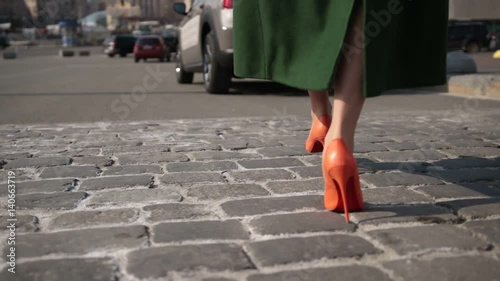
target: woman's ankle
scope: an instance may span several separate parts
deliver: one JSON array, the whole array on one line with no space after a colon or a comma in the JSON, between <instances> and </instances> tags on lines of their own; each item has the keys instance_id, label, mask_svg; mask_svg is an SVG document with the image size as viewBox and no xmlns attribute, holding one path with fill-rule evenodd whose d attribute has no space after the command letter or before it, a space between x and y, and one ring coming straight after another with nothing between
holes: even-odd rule
<instances>
[{"instance_id":1,"label":"woman's ankle","mask_svg":"<svg viewBox=\"0 0 500 281\"><path fill-rule=\"evenodd\" d=\"M331 133L331 135L330 132L326 135L325 140L325 146L332 141L336 139L342 139L351 152L353 152L354 146L354 137L352 137L344 135L337 133Z\"/></svg>"},{"instance_id":2,"label":"woman's ankle","mask_svg":"<svg viewBox=\"0 0 500 281\"><path fill-rule=\"evenodd\" d=\"M327 104L319 105L321 106L315 106L311 108L311 116L315 116L318 118L325 115L331 116L332 114L332 107L329 101L327 101Z\"/></svg>"}]
</instances>

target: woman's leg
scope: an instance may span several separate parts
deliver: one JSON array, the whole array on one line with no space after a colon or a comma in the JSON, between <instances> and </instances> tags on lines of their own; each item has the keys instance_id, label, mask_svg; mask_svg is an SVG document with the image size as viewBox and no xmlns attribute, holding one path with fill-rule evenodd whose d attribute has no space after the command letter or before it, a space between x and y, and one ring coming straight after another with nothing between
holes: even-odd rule
<instances>
[{"instance_id":1,"label":"woman's leg","mask_svg":"<svg viewBox=\"0 0 500 281\"><path fill-rule=\"evenodd\" d=\"M332 106L329 99L329 94L327 90L323 90L325 91L308 91L311 103L311 114L313 114L317 117L319 118L321 116L326 114L330 115L332 111Z\"/></svg>"},{"instance_id":2,"label":"woman's leg","mask_svg":"<svg viewBox=\"0 0 500 281\"><path fill-rule=\"evenodd\" d=\"M306 139L305 146L306 151L311 153L315 153L323 151L323 149L325 138L331 124L331 117L332 107L329 100L329 94L326 90L324 91L309 91L309 94L311 102L311 116L312 122L311 127L308 138Z\"/></svg>"},{"instance_id":3,"label":"woman's leg","mask_svg":"<svg viewBox=\"0 0 500 281\"><path fill-rule=\"evenodd\" d=\"M362 93L363 87L363 46L359 46L359 38L356 38L356 29L363 30L363 6L362 1L357 1L355 10L353 12L345 40L346 45L356 49L345 53L340 59L334 82L333 116L333 120L329 131L325 139L325 145L335 138L342 138L348 147L353 151L354 147L354 135L358 120L361 113L365 98Z\"/></svg>"}]
</instances>

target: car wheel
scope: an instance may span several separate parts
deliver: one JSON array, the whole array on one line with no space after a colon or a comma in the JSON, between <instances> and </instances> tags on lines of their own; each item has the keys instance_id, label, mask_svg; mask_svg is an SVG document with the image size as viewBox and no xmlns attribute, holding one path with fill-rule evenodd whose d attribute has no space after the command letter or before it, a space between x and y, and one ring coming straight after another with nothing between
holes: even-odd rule
<instances>
[{"instance_id":1,"label":"car wheel","mask_svg":"<svg viewBox=\"0 0 500 281\"><path fill-rule=\"evenodd\" d=\"M481 49L480 45L476 42L469 42L466 46L465 48L466 52L471 53L476 53L480 51Z\"/></svg>"},{"instance_id":2,"label":"car wheel","mask_svg":"<svg viewBox=\"0 0 500 281\"><path fill-rule=\"evenodd\" d=\"M127 55L127 53L120 53L120 57L126 57Z\"/></svg>"},{"instance_id":3,"label":"car wheel","mask_svg":"<svg viewBox=\"0 0 500 281\"><path fill-rule=\"evenodd\" d=\"M193 83L194 73L190 72L186 72L183 68L182 64L182 60L181 53L179 52L177 53L176 66L176 70L175 68L177 82L180 84L189 84Z\"/></svg>"},{"instance_id":4,"label":"car wheel","mask_svg":"<svg viewBox=\"0 0 500 281\"><path fill-rule=\"evenodd\" d=\"M164 62L165 58L164 60L164 57L160 57L159 60L160 62Z\"/></svg>"},{"instance_id":5,"label":"car wheel","mask_svg":"<svg viewBox=\"0 0 500 281\"><path fill-rule=\"evenodd\" d=\"M137 57L134 58L135 63L138 63L140 59Z\"/></svg>"},{"instance_id":6,"label":"car wheel","mask_svg":"<svg viewBox=\"0 0 500 281\"><path fill-rule=\"evenodd\" d=\"M215 39L215 35L211 32L206 36L203 51L203 76L205 88L207 92L212 93L227 93L230 87L232 74L230 69L225 68L218 63L215 58Z\"/></svg>"},{"instance_id":7,"label":"car wheel","mask_svg":"<svg viewBox=\"0 0 500 281\"><path fill-rule=\"evenodd\" d=\"M108 54L108 57L113 58L114 56L114 54Z\"/></svg>"},{"instance_id":8,"label":"car wheel","mask_svg":"<svg viewBox=\"0 0 500 281\"><path fill-rule=\"evenodd\" d=\"M145 63L147 60L147 58L142 59L144 60Z\"/></svg>"}]
</instances>

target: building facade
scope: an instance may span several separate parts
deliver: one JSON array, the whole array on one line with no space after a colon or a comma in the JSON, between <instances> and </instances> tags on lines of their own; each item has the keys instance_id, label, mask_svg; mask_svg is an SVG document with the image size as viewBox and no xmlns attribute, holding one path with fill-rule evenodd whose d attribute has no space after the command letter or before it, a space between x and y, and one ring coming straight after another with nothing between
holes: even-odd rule
<instances>
[{"instance_id":1,"label":"building facade","mask_svg":"<svg viewBox=\"0 0 500 281\"><path fill-rule=\"evenodd\" d=\"M108 15L108 27L111 30L116 30L118 29L123 30L127 29L130 30L134 24L140 21L157 21L163 24L176 24L182 20L182 16L176 13L173 9L173 3L183 1L181 0L108 0L106 8Z\"/></svg>"},{"instance_id":2,"label":"building facade","mask_svg":"<svg viewBox=\"0 0 500 281\"><path fill-rule=\"evenodd\" d=\"M107 2L106 0L87 0L87 14L90 14L101 11L105 11L106 10Z\"/></svg>"},{"instance_id":3,"label":"building facade","mask_svg":"<svg viewBox=\"0 0 500 281\"><path fill-rule=\"evenodd\" d=\"M135 0L136 4L141 7L141 17L145 20L157 20L163 23L168 24L174 24L179 22L183 17L174 12L173 7L174 2L182 2L182 0Z\"/></svg>"},{"instance_id":4,"label":"building facade","mask_svg":"<svg viewBox=\"0 0 500 281\"><path fill-rule=\"evenodd\" d=\"M489 21L494 20L500 20L500 0L450 0L450 11L449 15L451 20L485 20Z\"/></svg>"},{"instance_id":5,"label":"building facade","mask_svg":"<svg viewBox=\"0 0 500 281\"><path fill-rule=\"evenodd\" d=\"M140 6L135 3L135 1L108 1L106 8L107 27L109 31L123 31L123 32L131 30L136 22L140 21L141 17L141 11Z\"/></svg>"},{"instance_id":6,"label":"building facade","mask_svg":"<svg viewBox=\"0 0 500 281\"><path fill-rule=\"evenodd\" d=\"M62 20L74 20L84 17L88 12L87 8L88 0L0 0L0 20L2 21L21 22L21 26L26 27L43 27L49 24L54 24Z\"/></svg>"},{"instance_id":7,"label":"building facade","mask_svg":"<svg viewBox=\"0 0 500 281\"><path fill-rule=\"evenodd\" d=\"M25 3L28 1L20 0L0 0L0 23L12 23L13 27L18 27L22 26L24 21L31 18L31 14L27 4Z\"/></svg>"},{"instance_id":8,"label":"building facade","mask_svg":"<svg viewBox=\"0 0 500 281\"><path fill-rule=\"evenodd\" d=\"M499 34L500 32L500 0L450 0L450 7L449 16L450 20L465 21L480 21L484 22L488 25L488 29L492 32Z\"/></svg>"}]
</instances>

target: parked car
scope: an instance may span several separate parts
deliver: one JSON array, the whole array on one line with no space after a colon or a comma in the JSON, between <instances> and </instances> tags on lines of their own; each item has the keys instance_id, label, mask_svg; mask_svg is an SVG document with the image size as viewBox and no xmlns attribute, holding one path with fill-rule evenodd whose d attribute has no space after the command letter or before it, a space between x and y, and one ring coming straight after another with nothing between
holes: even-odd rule
<instances>
[{"instance_id":1,"label":"parked car","mask_svg":"<svg viewBox=\"0 0 500 281\"><path fill-rule=\"evenodd\" d=\"M167 49L167 47L163 40L160 36L152 35L148 35L146 36L142 36L138 38L135 44L134 51L134 59L136 63L141 59L145 61L150 58L157 58L161 63L165 60Z\"/></svg>"},{"instance_id":2,"label":"parked car","mask_svg":"<svg viewBox=\"0 0 500 281\"><path fill-rule=\"evenodd\" d=\"M187 12L185 3L174 3L174 11L185 16L179 25L179 42L177 52L176 72L177 82L183 84L192 83L194 73L203 73L204 85L207 92L212 93L225 93L229 90L233 73L233 46L232 31L233 21L233 0L194 0L191 9Z\"/></svg>"},{"instance_id":3,"label":"parked car","mask_svg":"<svg viewBox=\"0 0 500 281\"><path fill-rule=\"evenodd\" d=\"M481 22L453 22L449 24L448 35L448 48L451 50L463 50L470 53L475 53L480 51L484 48L490 49L489 48L491 40L491 36L488 30L487 25Z\"/></svg>"},{"instance_id":4,"label":"parked car","mask_svg":"<svg viewBox=\"0 0 500 281\"><path fill-rule=\"evenodd\" d=\"M118 54L121 57L126 57L130 53L134 53L134 45L137 38L131 35L125 34L119 35L113 35L105 39L103 45L104 53L108 55L109 57L113 57Z\"/></svg>"},{"instance_id":5,"label":"parked car","mask_svg":"<svg viewBox=\"0 0 500 281\"><path fill-rule=\"evenodd\" d=\"M0 35L0 48L4 49L10 46L9 40L7 36L5 35Z\"/></svg>"}]
</instances>

